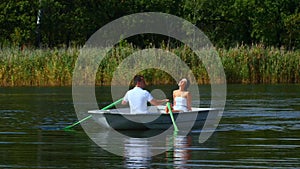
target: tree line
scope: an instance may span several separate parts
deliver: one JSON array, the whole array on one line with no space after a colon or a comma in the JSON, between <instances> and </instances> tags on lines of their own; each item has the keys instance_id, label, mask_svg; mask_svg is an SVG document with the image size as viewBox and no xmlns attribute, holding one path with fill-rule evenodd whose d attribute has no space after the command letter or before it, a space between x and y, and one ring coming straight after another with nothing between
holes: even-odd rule
<instances>
[{"instance_id":1,"label":"tree line","mask_svg":"<svg viewBox=\"0 0 300 169\"><path fill-rule=\"evenodd\" d=\"M13 45L13 46L60 47L67 47L71 45L80 46L84 44L93 33L106 24L120 17L131 14L141 12L161 12L175 15L189 21L195 25L206 34L215 46L225 48L233 47L239 45L243 45L262 44L266 46L281 47L291 50L300 49L300 0L188 0L184 1L178 0L74 0L7 0L0 3L0 43L1 47ZM150 38L146 36L142 37L137 36L129 40L138 45L148 45L152 43ZM159 41L164 41L166 37L158 37Z\"/></svg>"}]
</instances>

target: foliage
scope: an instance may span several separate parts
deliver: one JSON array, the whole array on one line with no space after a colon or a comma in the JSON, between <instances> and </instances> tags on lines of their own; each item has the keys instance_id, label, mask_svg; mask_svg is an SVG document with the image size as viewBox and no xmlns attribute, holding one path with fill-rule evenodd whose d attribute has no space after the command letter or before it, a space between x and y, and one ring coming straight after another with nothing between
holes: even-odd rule
<instances>
[{"instance_id":1,"label":"foliage","mask_svg":"<svg viewBox=\"0 0 300 169\"><path fill-rule=\"evenodd\" d=\"M37 0L33 1L25 0L7 0L0 3L0 43L2 47L11 45L16 46L32 46L41 42L43 46L52 47L79 46L83 45L92 34L101 27L115 19L130 14L141 12L162 12L172 14L188 20L199 27L211 40L215 46L228 48L243 44L249 45L256 44L264 44L264 46L270 46L279 47L283 46L287 49L300 49L300 0L194 0L183 1L177 0L89 0L85 1L75 0L71 1L67 0ZM141 47L145 47L151 43L152 36L133 37L130 40ZM41 12L40 24L37 24L39 9ZM153 38L160 43L166 38Z\"/></svg>"},{"instance_id":2,"label":"foliage","mask_svg":"<svg viewBox=\"0 0 300 169\"><path fill-rule=\"evenodd\" d=\"M35 34L36 20L36 16L37 10L38 8L36 3L28 0L24 0L20 1L16 0L8 0L10 1L1 2L0 7L0 26L1 24L0 31L0 42L1 44L5 43L9 43L15 46L18 46L27 43L31 43L35 40L33 35Z\"/></svg>"}]
</instances>

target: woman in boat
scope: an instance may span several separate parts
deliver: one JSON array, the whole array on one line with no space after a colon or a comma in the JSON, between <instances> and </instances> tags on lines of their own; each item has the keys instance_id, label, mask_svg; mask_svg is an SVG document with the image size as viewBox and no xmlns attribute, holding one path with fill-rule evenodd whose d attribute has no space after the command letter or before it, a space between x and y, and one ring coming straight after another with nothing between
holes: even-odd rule
<instances>
[{"instance_id":1,"label":"woman in boat","mask_svg":"<svg viewBox=\"0 0 300 169\"><path fill-rule=\"evenodd\" d=\"M175 112L182 111L186 112L187 111L191 111L191 104L192 98L191 93L187 90L190 84L189 80L186 78L182 78L179 82L178 84L179 88L178 90L174 90L173 93L173 100L174 104L173 109Z\"/></svg>"}]
</instances>

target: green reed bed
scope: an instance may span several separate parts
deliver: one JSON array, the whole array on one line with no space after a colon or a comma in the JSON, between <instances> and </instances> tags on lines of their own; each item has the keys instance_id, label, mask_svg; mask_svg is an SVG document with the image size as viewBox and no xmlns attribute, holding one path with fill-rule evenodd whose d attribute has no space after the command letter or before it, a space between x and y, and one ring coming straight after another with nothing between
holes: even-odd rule
<instances>
[{"instance_id":1,"label":"green reed bed","mask_svg":"<svg viewBox=\"0 0 300 169\"><path fill-rule=\"evenodd\" d=\"M72 85L72 76L76 61L80 52L80 48L75 48L63 49L28 49L20 50L16 48L3 48L0 52L0 86L67 86ZM220 57L225 71L227 83L300 83L300 51L289 51L282 49L267 47L260 45L254 45L252 46L240 46L228 49L217 49L217 53ZM123 62L125 58L140 50L128 44L125 43L107 52L100 64L96 76L96 85L110 85L115 71L119 65ZM183 61L187 64L193 73L199 84L206 84L210 83L210 79L202 62L189 47L183 46L175 49L170 49L164 48L161 50L167 50L178 56ZM148 69L140 72L146 76L148 84L174 84L174 80L170 75L163 71L156 69ZM129 66L121 75L115 85L127 85L125 79L128 71L133 69ZM137 66L143 66L144 63L136 62ZM182 72L174 72L182 76L186 76L186 74L179 74ZM85 76L90 77L88 70ZM217 76L220 72L213 71ZM167 62L174 63L173 59ZM210 59L208 65L213 63ZM167 64L161 66L171 66ZM155 64L153 63L145 63L148 64Z\"/></svg>"},{"instance_id":2,"label":"green reed bed","mask_svg":"<svg viewBox=\"0 0 300 169\"><path fill-rule=\"evenodd\" d=\"M219 49L219 56L221 57L222 61L226 74L228 82L233 83L300 83L300 51L288 51L281 49L270 47L265 47L261 45L250 46L241 46L227 50Z\"/></svg>"},{"instance_id":3,"label":"green reed bed","mask_svg":"<svg viewBox=\"0 0 300 169\"><path fill-rule=\"evenodd\" d=\"M67 50L61 49L46 50L42 50L27 49L21 50L14 48L5 48L1 49L0 56L0 62L1 66L0 71L0 86L60 86L71 85L72 81L72 75L73 69L76 59L78 55L78 50L74 48L71 48Z\"/></svg>"}]
</instances>

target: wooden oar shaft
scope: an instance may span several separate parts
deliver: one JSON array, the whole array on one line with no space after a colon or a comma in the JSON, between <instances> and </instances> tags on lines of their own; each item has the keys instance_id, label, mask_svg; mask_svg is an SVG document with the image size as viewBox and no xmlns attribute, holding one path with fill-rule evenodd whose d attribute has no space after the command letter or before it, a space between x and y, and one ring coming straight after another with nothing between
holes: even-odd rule
<instances>
[{"instance_id":1,"label":"wooden oar shaft","mask_svg":"<svg viewBox=\"0 0 300 169\"><path fill-rule=\"evenodd\" d=\"M64 128L65 129L69 129L86 120L92 117L92 115L90 115L86 117L75 123ZM101 109L102 110L106 110L121 102L123 99L123 98L120 99L112 103Z\"/></svg>"}]
</instances>

